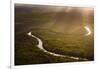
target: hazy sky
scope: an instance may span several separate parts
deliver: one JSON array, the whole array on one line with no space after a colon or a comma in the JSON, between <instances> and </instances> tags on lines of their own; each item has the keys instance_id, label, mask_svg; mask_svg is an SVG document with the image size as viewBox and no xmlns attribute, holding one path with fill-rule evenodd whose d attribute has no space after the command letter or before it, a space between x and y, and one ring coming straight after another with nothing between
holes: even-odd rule
<instances>
[{"instance_id":1,"label":"hazy sky","mask_svg":"<svg viewBox=\"0 0 100 69\"><path fill-rule=\"evenodd\" d=\"M83 30L84 26L89 26L90 28L93 23L93 17L94 15L93 8L83 7L77 7L61 6L56 6L40 5L35 5L29 4L31 5L27 4L16 4L16 13L20 13L21 11L21 13L25 12L26 13L30 13L34 14L36 11L37 15L39 13L43 13L44 15L48 15L52 16L52 20L47 22L43 24L45 28L46 27L52 29L57 32L62 32L73 33L77 32L81 33L85 30ZM41 21L40 24L42 23Z\"/></svg>"}]
</instances>

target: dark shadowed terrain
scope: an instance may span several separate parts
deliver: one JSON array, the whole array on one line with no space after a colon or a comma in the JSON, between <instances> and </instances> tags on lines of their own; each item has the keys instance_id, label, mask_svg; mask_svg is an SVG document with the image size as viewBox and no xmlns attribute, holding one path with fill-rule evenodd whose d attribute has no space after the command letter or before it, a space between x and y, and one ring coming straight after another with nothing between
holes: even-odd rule
<instances>
[{"instance_id":1,"label":"dark shadowed terrain","mask_svg":"<svg viewBox=\"0 0 100 69\"><path fill-rule=\"evenodd\" d=\"M79 7L73 7L55 6L38 5L20 4L15 4L15 65L20 65L37 64L52 63L71 62L82 61L86 61L82 59L77 60L66 57L59 57L53 56L42 51L37 47L38 41L34 38L29 37L27 34L30 31L32 31L32 34L36 36L42 40L43 42L43 47L48 51L67 56L72 56L82 58L86 58L88 62L94 60L94 40L93 36L94 30L93 31L94 19L94 15L93 8ZM89 31L88 31L83 27L88 27L92 34L86 35Z\"/></svg>"}]
</instances>

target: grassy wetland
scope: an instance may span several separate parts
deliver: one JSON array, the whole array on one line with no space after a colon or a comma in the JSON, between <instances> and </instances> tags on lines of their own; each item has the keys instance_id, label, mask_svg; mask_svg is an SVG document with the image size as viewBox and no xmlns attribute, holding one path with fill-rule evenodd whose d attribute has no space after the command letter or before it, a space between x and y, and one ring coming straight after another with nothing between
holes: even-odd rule
<instances>
[{"instance_id":1,"label":"grassy wetland","mask_svg":"<svg viewBox=\"0 0 100 69\"><path fill-rule=\"evenodd\" d=\"M93 39L94 33L93 27L94 23L94 15L93 8L81 7L74 7L56 6L37 5L21 4L15 4L15 65L20 65L39 64L53 63L72 62L89 61L93 61L94 59L94 37ZM33 38L27 35L28 32L32 31L32 35L36 36L37 38L41 39L41 40L43 44L42 46L46 51L66 56L66 57L55 56L45 52L42 50L38 48L39 41L35 38ZM74 59L77 58L79 59ZM85 59L87 60L84 60Z\"/></svg>"}]
</instances>

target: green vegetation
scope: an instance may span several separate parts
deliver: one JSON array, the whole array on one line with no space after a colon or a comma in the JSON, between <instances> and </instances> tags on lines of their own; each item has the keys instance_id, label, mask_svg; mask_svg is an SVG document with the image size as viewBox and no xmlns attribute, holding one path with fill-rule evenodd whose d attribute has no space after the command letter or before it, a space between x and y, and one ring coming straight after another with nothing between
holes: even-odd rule
<instances>
[{"instance_id":1,"label":"green vegetation","mask_svg":"<svg viewBox=\"0 0 100 69\"><path fill-rule=\"evenodd\" d=\"M93 33L92 34L88 36L85 36L81 33L85 33L86 31L85 32L81 31L82 30L80 28L83 27L83 24L81 24L78 18L79 18L76 13L78 11L67 13L66 13L64 9L60 12L45 12L48 10L41 12L40 11L34 12L34 8L33 6L33 11L29 12L20 12L18 11L22 9L15 9L15 65L21 65L36 64L53 63L70 62L83 61L85 60L79 59L81 60L77 60L66 57L56 57L46 53L40 50L37 46L38 43L36 39L31 37L26 34L31 31L32 31L32 34L36 36L42 40L43 42L43 47L48 51L68 56L72 56L76 57L85 58L89 60L89 61L94 60L94 54ZM92 26L91 29L92 33L93 32L93 21L92 19L90 24L89 22L89 26ZM71 34L67 32L65 33L66 28L70 33L70 29L72 32L73 30L74 29L75 34ZM74 22L71 17L72 17L74 16L76 22L74 24ZM77 30L81 30L80 31L77 35L76 29ZM24 7L22 8L27 10L27 8ZM70 18L69 19L68 17L70 16ZM75 15L75 16L73 15L74 13ZM68 18L68 19L65 18L67 17ZM61 32L63 30L65 31ZM61 21L59 20L62 19ZM64 29L63 28L64 25ZM67 29L66 27L67 25ZM71 29L70 27L71 25ZM59 14L61 15L58 15ZM70 21L67 21L68 20ZM59 28L60 27L62 28ZM59 31L60 29L60 32ZM82 34L79 34L80 33Z\"/></svg>"},{"instance_id":2,"label":"green vegetation","mask_svg":"<svg viewBox=\"0 0 100 69\"><path fill-rule=\"evenodd\" d=\"M37 35L38 37L42 39L44 44L44 48L49 51L65 55L74 56L84 58L86 58L90 60L93 60L93 40L92 36L77 35L72 35L74 34L70 35L66 34L62 34L52 31L50 31L46 29L36 29L38 30L33 30L33 34Z\"/></svg>"},{"instance_id":3,"label":"green vegetation","mask_svg":"<svg viewBox=\"0 0 100 69\"><path fill-rule=\"evenodd\" d=\"M16 37L15 48L15 64L18 65L32 64L36 64L51 63L66 62L68 62L77 61L72 59L60 57L56 57L45 53L39 49L38 49L36 45L37 45L37 43L36 39L30 37L25 34L27 33L23 33L23 34L16 35L19 37Z\"/></svg>"}]
</instances>

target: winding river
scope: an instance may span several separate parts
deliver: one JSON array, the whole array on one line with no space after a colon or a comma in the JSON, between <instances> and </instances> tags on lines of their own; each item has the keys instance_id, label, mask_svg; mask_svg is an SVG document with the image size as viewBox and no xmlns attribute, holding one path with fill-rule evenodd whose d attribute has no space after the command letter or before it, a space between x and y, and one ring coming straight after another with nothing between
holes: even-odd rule
<instances>
[{"instance_id":1,"label":"winding river","mask_svg":"<svg viewBox=\"0 0 100 69\"><path fill-rule=\"evenodd\" d=\"M38 43L37 47L44 52L51 55L61 57L65 57L76 60L87 60L89 59L77 57L64 55L58 54L48 51L45 49L44 49L42 40L39 38L33 35L32 32L28 32L27 35L33 38L36 38L38 42Z\"/></svg>"}]
</instances>

